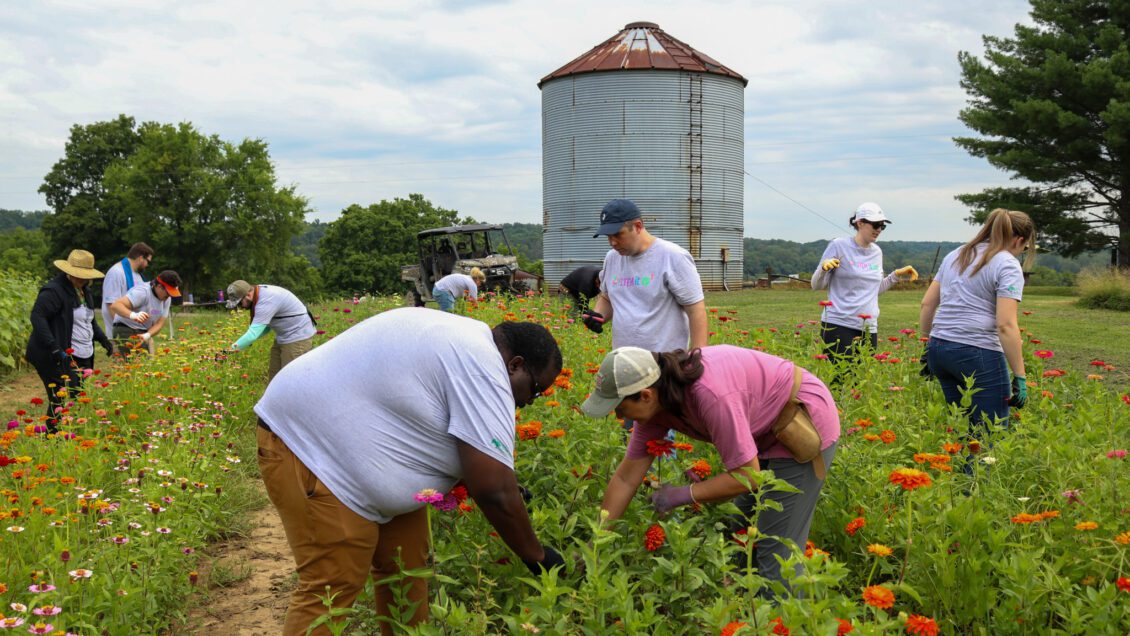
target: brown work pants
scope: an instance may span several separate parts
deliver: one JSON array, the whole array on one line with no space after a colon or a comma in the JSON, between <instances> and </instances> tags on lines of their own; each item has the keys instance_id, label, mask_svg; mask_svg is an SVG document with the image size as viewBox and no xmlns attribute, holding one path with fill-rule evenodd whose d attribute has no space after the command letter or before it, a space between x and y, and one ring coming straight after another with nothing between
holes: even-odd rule
<instances>
[{"instance_id":1,"label":"brown work pants","mask_svg":"<svg viewBox=\"0 0 1130 636\"><path fill-rule=\"evenodd\" d=\"M269 498L277 509L296 563L298 587L292 594L283 631L284 636L301 636L318 617L328 612L323 599L333 594L333 608L350 608L364 587L370 573L378 581L399 572L398 555L405 569L425 567L428 549L427 511L425 507L397 517L384 524L369 521L346 507L291 451L284 442L261 424L257 429L259 465ZM425 579L411 578L398 583L405 598L416 606L409 617L402 614L401 621L412 624L426 620L428 615L427 585ZM390 616L389 607L396 605L393 589L388 585L378 585L376 591L376 608L378 616ZM382 622L381 633L387 636L395 633L391 625ZM327 635L331 631L323 624L312 634ZM411 610L403 606L400 611L407 615Z\"/></svg>"},{"instance_id":2,"label":"brown work pants","mask_svg":"<svg viewBox=\"0 0 1130 636\"><path fill-rule=\"evenodd\" d=\"M270 356L268 372L268 382L270 382L281 369L301 355L310 351L312 347L312 338L302 340L285 344L274 343L270 351Z\"/></svg>"}]
</instances>

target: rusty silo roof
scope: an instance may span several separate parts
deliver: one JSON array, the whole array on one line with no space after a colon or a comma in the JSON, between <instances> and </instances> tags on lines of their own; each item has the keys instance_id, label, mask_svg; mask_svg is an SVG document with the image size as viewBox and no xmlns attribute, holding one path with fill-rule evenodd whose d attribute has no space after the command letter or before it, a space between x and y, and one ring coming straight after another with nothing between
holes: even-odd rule
<instances>
[{"instance_id":1,"label":"rusty silo roof","mask_svg":"<svg viewBox=\"0 0 1130 636\"><path fill-rule=\"evenodd\" d=\"M712 73L736 78L746 85L749 81L738 73L663 31L657 24L649 22L634 22L628 24L619 33L577 58L541 79L538 87L550 80L577 74L606 71L660 69Z\"/></svg>"}]
</instances>

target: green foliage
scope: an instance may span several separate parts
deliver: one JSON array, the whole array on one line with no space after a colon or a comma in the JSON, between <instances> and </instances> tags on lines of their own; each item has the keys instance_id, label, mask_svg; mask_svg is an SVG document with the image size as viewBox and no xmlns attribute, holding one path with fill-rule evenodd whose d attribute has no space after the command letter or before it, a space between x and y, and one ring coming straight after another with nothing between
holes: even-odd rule
<instances>
[{"instance_id":1,"label":"green foliage","mask_svg":"<svg viewBox=\"0 0 1130 636\"><path fill-rule=\"evenodd\" d=\"M328 224L318 220L310 222L305 222L303 231L294 237L291 242L292 251L299 256L304 256L316 268L321 268L321 260L318 251L318 243L325 234Z\"/></svg>"},{"instance_id":2,"label":"green foliage","mask_svg":"<svg viewBox=\"0 0 1130 636\"><path fill-rule=\"evenodd\" d=\"M76 245L92 251L103 268L121 258L133 242L145 241L156 251L155 269L176 269L185 280L188 291L224 288L234 277L274 282L276 277L295 276L296 264L290 257L290 239L300 232L308 203L290 187L278 188L265 141L246 139L236 144L197 131L189 122L175 125L147 122L137 126L131 117L121 116L117 120L73 127L64 158L56 163L40 188L54 211L43 223L52 253L63 254Z\"/></svg>"},{"instance_id":3,"label":"green foliage","mask_svg":"<svg viewBox=\"0 0 1130 636\"><path fill-rule=\"evenodd\" d=\"M1061 286L1068 287L1075 284L1075 276L1069 273L1060 273L1048 267L1040 265L1033 268L1026 284L1026 292L1028 285L1039 286Z\"/></svg>"},{"instance_id":4,"label":"green foliage","mask_svg":"<svg viewBox=\"0 0 1130 636\"><path fill-rule=\"evenodd\" d=\"M338 219L328 224L318 247L322 265L322 276L328 291L350 294L363 291L394 292L403 290L407 284L400 281L400 267L419 262L416 234L426 229L476 222L469 217L460 219L458 211L437 207L420 194L410 194L407 199L398 198L383 201L365 207L355 204L346 208Z\"/></svg>"},{"instance_id":5,"label":"green foliage","mask_svg":"<svg viewBox=\"0 0 1130 636\"><path fill-rule=\"evenodd\" d=\"M44 219L49 213L49 211L28 211L0 209L0 233L17 228L23 228L27 230L35 230L40 228Z\"/></svg>"},{"instance_id":6,"label":"green foliage","mask_svg":"<svg viewBox=\"0 0 1130 636\"><path fill-rule=\"evenodd\" d=\"M538 261L543 258L543 226L539 224L517 223L503 223L503 227L509 242L519 258L520 262L529 262Z\"/></svg>"},{"instance_id":7,"label":"green foliage","mask_svg":"<svg viewBox=\"0 0 1130 636\"><path fill-rule=\"evenodd\" d=\"M1092 270L1082 273L1079 277L1080 297L1078 304L1083 307L1095 309L1105 309L1121 311L1130 311L1130 274L1124 271L1108 269L1106 270Z\"/></svg>"},{"instance_id":8,"label":"green foliage","mask_svg":"<svg viewBox=\"0 0 1130 636\"><path fill-rule=\"evenodd\" d=\"M990 210L997 207L1022 210L1032 215L1042 236L1058 252L1067 255L1118 245L1120 266L1130 266L1130 202L1125 199L1130 158L1130 52L1130 12L1122 2L1097 2L1090 0L1031 0L1033 25L1016 25L1013 38L986 36L984 60L964 51L958 55L962 73L961 87L969 94L971 104L960 113L960 120L980 136L955 138L955 142L974 156L985 158L990 164L1038 186L1011 188L990 188L980 193L962 195L957 198L975 210L970 220L980 224Z\"/></svg>"},{"instance_id":9,"label":"green foliage","mask_svg":"<svg viewBox=\"0 0 1130 636\"><path fill-rule=\"evenodd\" d=\"M4 231L0 231L0 263L12 270L31 274L38 278L48 277L55 270L49 263L56 258L50 256L46 239L42 231L38 229L28 229L18 226ZM65 258L67 253L62 253L58 258Z\"/></svg>"},{"instance_id":10,"label":"green foliage","mask_svg":"<svg viewBox=\"0 0 1130 636\"><path fill-rule=\"evenodd\" d=\"M24 365L23 356L31 330L29 316L40 286L40 280L35 276L22 271L7 270L0 272L0 376L11 372Z\"/></svg>"}]
</instances>

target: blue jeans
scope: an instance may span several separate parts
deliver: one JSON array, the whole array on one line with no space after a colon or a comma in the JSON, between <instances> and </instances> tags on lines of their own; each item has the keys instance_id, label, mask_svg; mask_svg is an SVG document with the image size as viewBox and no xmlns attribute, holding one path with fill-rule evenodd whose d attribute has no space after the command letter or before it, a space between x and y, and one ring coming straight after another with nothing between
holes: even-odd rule
<instances>
[{"instance_id":1,"label":"blue jeans","mask_svg":"<svg viewBox=\"0 0 1130 636\"><path fill-rule=\"evenodd\" d=\"M1001 352L931 337L927 347L927 360L931 370L940 383L947 403L960 404L967 377L972 377L975 391L971 396L971 405L967 412L969 418L971 435L978 439L994 419L1007 429L1009 422L1009 401L1011 394L1010 376L1005 356Z\"/></svg>"},{"instance_id":2,"label":"blue jeans","mask_svg":"<svg viewBox=\"0 0 1130 636\"><path fill-rule=\"evenodd\" d=\"M451 293L443 290L433 289L432 294L439 306L439 309L446 312L453 312L455 305L455 298Z\"/></svg>"}]
</instances>

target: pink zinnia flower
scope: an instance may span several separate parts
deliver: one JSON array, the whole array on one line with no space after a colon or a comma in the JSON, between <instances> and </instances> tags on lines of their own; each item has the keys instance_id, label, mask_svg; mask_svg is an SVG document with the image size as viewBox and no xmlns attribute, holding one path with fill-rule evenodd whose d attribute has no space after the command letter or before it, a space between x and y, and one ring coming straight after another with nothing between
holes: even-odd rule
<instances>
[{"instance_id":1,"label":"pink zinnia flower","mask_svg":"<svg viewBox=\"0 0 1130 636\"><path fill-rule=\"evenodd\" d=\"M1067 503L1072 504L1081 504L1083 503L1080 498L1081 492L1079 489L1072 489L1064 491L1060 494L1067 499Z\"/></svg>"},{"instance_id":2,"label":"pink zinnia flower","mask_svg":"<svg viewBox=\"0 0 1130 636\"><path fill-rule=\"evenodd\" d=\"M62 612L62 607L51 605L46 605L44 606L38 607L33 610L33 614L40 616L53 616Z\"/></svg>"},{"instance_id":3,"label":"pink zinnia flower","mask_svg":"<svg viewBox=\"0 0 1130 636\"><path fill-rule=\"evenodd\" d=\"M1035 356L1044 359L1049 359L1054 357L1054 353L1049 350L1036 350L1034 353Z\"/></svg>"},{"instance_id":4,"label":"pink zinnia flower","mask_svg":"<svg viewBox=\"0 0 1130 636\"><path fill-rule=\"evenodd\" d=\"M9 617L7 618L0 619L0 629L8 629L18 627L22 625L25 622L23 618L15 617Z\"/></svg>"},{"instance_id":5,"label":"pink zinnia flower","mask_svg":"<svg viewBox=\"0 0 1130 636\"><path fill-rule=\"evenodd\" d=\"M436 490L431 488L425 488L414 495L415 501L423 503L432 504L443 501L444 495Z\"/></svg>"},{"instance_id":6,"label":"pink zinnia flower","mask_svg":"<svg viewBox=\"0 0 1130 636\"><path fill-rule=\"evenodd\" d=\"M54 626L48 623L38 622L28 628L28 632L32 634L50 634L54 630Z\"/></svg>"},{"instance_id":7,"label":"pink zinnia flower","mask_svg":"<svg viewBox=\"0 0 1130 636\"><path fill-rule=\"evenodd\" d=\"M28 591L34 593L44 593L53 591L57 588L53 585L45 583L40 584L35 584L28 587Z\"/></svg>"},{"instance_id":8,"label":"pink zinnia flower","mask_svg":"<svg viewBox=\"0 0 1130 636\"><path fill-rule=\"evenodd\" d=\"M1107 453L1107 457L1111 459L1124 459L1127 455L1128 451L1124 449L1115 449L1117 450L1112 450Z\"/></svg>"}]
</instances>

